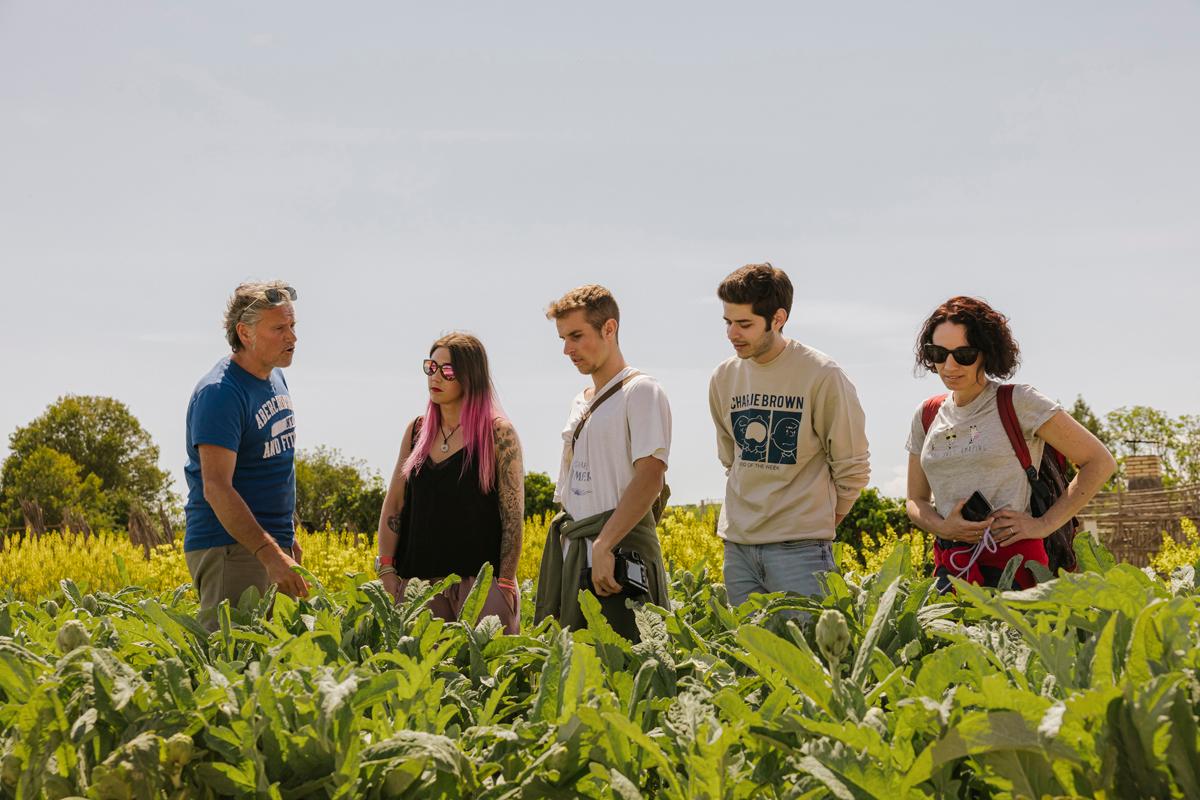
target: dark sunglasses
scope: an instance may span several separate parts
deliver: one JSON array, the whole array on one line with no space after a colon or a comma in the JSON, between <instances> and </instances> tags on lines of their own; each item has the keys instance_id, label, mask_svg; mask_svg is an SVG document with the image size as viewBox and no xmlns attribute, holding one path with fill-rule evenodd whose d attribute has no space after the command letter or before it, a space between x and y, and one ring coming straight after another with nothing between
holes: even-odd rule
<instances>
[{"instance_id":1,"label":"dark sunglasses","mask_svg":"<svg viewBox=\"0 0 1200 800\"><path fill-rule=\"evenodd\" d=\"M424 373L428 376L432 376L435 372L440 371L443 378L448 381L452 381L456 380L454 368L452 364L440 364L432 359L424 359L422 367Z\"/></svg>"},{"instance_id":2,"label":"dark sunglasses","mask_svg":"<svg viewBox=\"0 0 1200 800\"><path fill-rule=\"evenodd\" d=\"M969 366L975 363L981 352L980 348L968 346L964 346L952 349L948 349L931 343L926 343L923 347L924 356L934 364L942 364L947 360L948 356L953 355L955 362L961 366Z\"/></svg>"},{"instance_id":3,"label":"dark sunglasses","mask_svg":"<svg viewBox=\"0 0 1200 800\"><path fill-rule=\"evenodd\" d=\"M249 303L239 316L239 320L243 315L263 299L271 306L277 305L287 300L293 301L297 300L298 296L296 289L290 286L286 286L279 288L272 287L264 290L262 299L257 297Z\"/></svg>"},{"instance_id":4,"label":"dark sunglasses","mask_svg":"<svg viewBox=\"0 0 1200 800\"><path fill-rule=\"evenodd\" d=\"M298 294L295 288L290 286L286 286L281 288L268 288L264 291L264 295L267 302L271 304L277 304L283 302L285 298L291 301L297 300Z\"/></svg>"}]
</instances>

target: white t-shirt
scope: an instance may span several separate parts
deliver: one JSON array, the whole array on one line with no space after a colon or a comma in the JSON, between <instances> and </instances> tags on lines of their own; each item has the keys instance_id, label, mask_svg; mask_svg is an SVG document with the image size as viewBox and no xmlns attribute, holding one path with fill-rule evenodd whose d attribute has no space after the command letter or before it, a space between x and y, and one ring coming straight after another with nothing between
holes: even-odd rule
<instances>
[{"instance_id":1,"label":"white t-shirt","mask_svg":"<svg viewBox=\"0 0 1200 800\"><path fill-rule=\"evenodd\" d=\"M588 420L572 450L572 438L579 421L592 401L582 392L574 398L567 423L562 432L563 454L555 498L574 519L578 520L614 509L634 475L634 461L651 455L668 465L671 436L671 412L666 394L652 377L640 373L604 402ZM633 368L627 367L592 395L598 397L629 374Z\"/></svg>"},{"instance_id":2,"label":"white t-shirt","mask_svg":"<svg viewBox=\"0 0 1200 800\"><path fill-rule=\"evenodd\" d=\"M965 406L956 406L952 396L946 398L926 435L922 423L922 410L919 406L914 415L906 448L909 452L918 456L932 491L937 512L946 518L957 503L970 497L974 491L980 491L995 510L1006 508L1029 513L1031 488L1004 430L997 406L997 382L989 381L982 393ZM1061 406L1027 385L1015 383L1011 399L1035 468L1040 464L1045 443L1034 433L1060 410Z\"/></svg>"}]
</instances>

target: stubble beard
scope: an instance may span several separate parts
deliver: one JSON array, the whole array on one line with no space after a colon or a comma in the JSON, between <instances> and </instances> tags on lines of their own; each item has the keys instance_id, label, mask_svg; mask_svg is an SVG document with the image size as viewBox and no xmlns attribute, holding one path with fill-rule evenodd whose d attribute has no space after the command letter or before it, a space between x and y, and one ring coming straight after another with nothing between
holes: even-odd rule
<instances>
[{"instance_id":1,"label":"stubble beard","mask_svg":"<svg viewBox=\"0 0 1200 800\"><path fill-rule=\"evenodd\" d=\"M767 331L763 336L759 344L755 347L746 349L749 351L744 355L740 354L743 359L755 359L769 352L775 344L775 337L772 332Z\"/></svg>"}]
</instances>

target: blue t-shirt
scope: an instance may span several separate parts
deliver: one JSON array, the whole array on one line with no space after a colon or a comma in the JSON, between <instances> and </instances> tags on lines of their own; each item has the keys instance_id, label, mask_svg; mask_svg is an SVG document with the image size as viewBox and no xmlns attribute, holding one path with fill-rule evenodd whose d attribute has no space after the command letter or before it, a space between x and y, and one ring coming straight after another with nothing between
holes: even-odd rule
<instances>
[{"instance_id":1,"label":"blue t-shirt","mask_svg":"<svg viewBox=\"0 0 1200 800\"><path fill-rule=\"evenodd\" d=\"M224 357L195 387L188 406L186 422L186 449L188 458L185 469L188 492L184 551L236 544L236 540L224 529L204 496L198 445L215 445L237 453L232 485L248 506L263 529L273 536L285 551L290 550L294 538L295 478L294 459L295 421L287 385L281 370L275 368L267 380L258 378L237 365L230 357Z\"/></svg>"}]
</instances>

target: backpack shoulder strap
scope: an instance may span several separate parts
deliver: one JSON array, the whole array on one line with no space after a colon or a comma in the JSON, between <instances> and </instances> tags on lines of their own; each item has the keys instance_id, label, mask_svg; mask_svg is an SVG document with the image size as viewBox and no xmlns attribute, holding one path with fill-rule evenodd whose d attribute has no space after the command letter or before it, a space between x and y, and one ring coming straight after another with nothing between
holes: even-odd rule
<instances>
[{"instance_id":1,"label":"backpack shoulder strap","mask_svg":"<svg viewBox=\"0 0 1200 800\"><path fill-rule=\"evenodd\" d=\"M1014 387L1010 384L1004 384L997 388L997 406L1003 426L1016 456L1022 468L1030 477L1031 481L1036 480L1036 471L1033 467L1030 453L1022 432L1014 407L1012 397Z\"/></svg>"},{"instance_id":2,"label":"backpack shoulder strap","mask_svg":"<svg viewBox=\"0 0 1200 800\"><path fill-rule=\"evenodd\" d=\"M600 405L615 394L632 380L642 374L637 370L633 370L619 382L611 387L598 397L594 399L582 416L574 431L572 441L572 447L577 442L587 421Z\"/></svg>"},{"instance_id":3,"label":"backpack shoulder strap","mask_svg":"<svg viewBox=\"0 0 1200 800\"><path fill-rule=\"evenodd\" d=\"M928 433L930 427L949 394L942 394L933 396L925 400L922 407L922 424L925 432Z\"/></svg>"}]
</instances>

